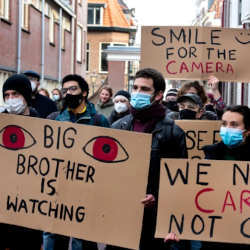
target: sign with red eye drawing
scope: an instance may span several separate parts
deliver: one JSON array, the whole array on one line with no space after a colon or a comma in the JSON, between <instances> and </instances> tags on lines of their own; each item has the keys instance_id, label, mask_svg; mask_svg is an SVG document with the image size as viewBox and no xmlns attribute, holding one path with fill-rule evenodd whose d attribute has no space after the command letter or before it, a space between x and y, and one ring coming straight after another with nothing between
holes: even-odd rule
<instances>
[{"instance_id":1,"label":"sign with red eye drawing","mask_svg":"<svg viewBox=\"0 0 250 250\"><path fill-rule=\"evenodd\" d=\"M179 159L162 159L161 163L160 184L158 210L156 237L163 238L170 232L176 233L179 239L181 239L235 243L250 244L250 162L244 161L203 160Z\"/></svg>"},{"instance_id":2,"label":"sign with red eye drawing","mask_svg":"<svg viewBox=\"0 0 250 250\"><path fill-rule=\"evenodd\" d=\"M141 68L154 68L161 72L167 79L178 79L207 80L209 76L213 75L222 81L236 81L250 82L250 73L249 69L250 61L249 53L250 45L250 34L249 30L241 29L231 29L215 27L182 27L147 26L142 27L141 46Z\"/></svg>"},{"instance_id":3,"label":"sign with red eye drawing","mask_svg":"<svg viewBox=\"0 0 250 250\"><path fill-rule=\"evenodd\" d=\"M91 126L6 114L0 114L0 153L1 157L0 170L0 222L17 225L92 241L99 242L132 249L138 249L141 231L144 206L140 202L145 196L150 156L151 142L151 135Z\"/></svg>"}]
</instances>

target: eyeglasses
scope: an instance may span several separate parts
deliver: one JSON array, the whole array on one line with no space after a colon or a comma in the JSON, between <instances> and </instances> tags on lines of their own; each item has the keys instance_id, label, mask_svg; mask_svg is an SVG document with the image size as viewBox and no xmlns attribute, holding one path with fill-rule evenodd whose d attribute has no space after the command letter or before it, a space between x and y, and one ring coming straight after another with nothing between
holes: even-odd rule
<instances>
[{"instance_id":1,"label":"eyeglasses","mask_svg":"<svg viewBox=\"0 0 250 250\"><path fill-rule=\"evenodd\" d=\"M61 92L62 92L63 95L65 95L69 90L71 94L73 92L75 91L80 87L77 86L72 86L68 88L62 88Z\"/></svg>"}]
</instances>

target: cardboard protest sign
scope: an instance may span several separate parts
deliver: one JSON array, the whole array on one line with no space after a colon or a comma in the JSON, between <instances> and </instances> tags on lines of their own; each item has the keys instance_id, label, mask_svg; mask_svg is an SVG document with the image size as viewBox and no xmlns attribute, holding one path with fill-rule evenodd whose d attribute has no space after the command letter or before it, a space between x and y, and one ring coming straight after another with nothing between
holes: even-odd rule
<instances>
[{"instance_id":1,"label":"cardboard protest sign","mask_svg":"<svg viewBox=\"0 0 250 250\"><path fill-rule=\"evenodd\" d=\"M249 186L250 176L250 162L205 160L175 159L162 159L161 164L160 186L156 236L162 238L166 236L168 232L175 232L181 240L182 239L239 243L245 243L250 244L250 190Z\"/></svg>"},{"instance_id":2,"label":"cardboard protest sign","mask_svg":"<svg viewBox=\"0 0 250 250\"><path fill-rule=\"evenodd\" d=\"M229 29L216 27L180 27L147 26L142 27L141 46L141 68L149 67L154 68L163 73L164 76L169 79L194 79L207 80L209 75L214 75L219 79L223 81L250 81L250 73L248 67L250 60L248 54L250 47L250 42L249 31L242 29Z\"/></svg>"},{"instance_id":3,"label":"cardboard protest sign","mask_svg":"<svg viewBox=\"0 0 250 250\"><path fill-rule=\"evenodd\" d=\"M188 158L193 159L204 159L204 153L202 149L203 146L213 144L222 140L221 139L219 135L221 121L207 120L175 120L176 124L183 129L186 135L186 143L188 154Z\"/></svg>"},{"instance_id":4,"label":"cardboard protest sign","mask_svg":"<svg viewBox=\"0 0 250 250\"><path fill-rule=\"evenodd\" d=\"M143 212L143 205L139 202L145 196L150 156L151 142L151 135L91 126L33 118L16 115L0 114L0 153L1 157L0 192L0 222L4 223L13 224L97 242L101 242L133 249L138 249L141 231Z\"/></svg>"}]
</instances>

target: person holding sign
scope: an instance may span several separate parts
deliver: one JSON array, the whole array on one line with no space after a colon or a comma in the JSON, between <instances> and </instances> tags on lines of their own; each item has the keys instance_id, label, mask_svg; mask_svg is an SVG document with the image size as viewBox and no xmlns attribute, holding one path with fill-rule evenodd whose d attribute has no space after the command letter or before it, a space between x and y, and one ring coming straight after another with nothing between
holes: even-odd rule
<instances>
[{"instance_id":1,"label":"person holding sign","mask_svg":"<svg viewBox=\"0 0 250 250\"><path fill-rule=\"evenodd\" d=\"M31 84L29 80L25 75L21 74L16 74L11 76L4 82L2 90L3 98L5 105L5 109L4 113L29 116L34 117L39 117L39 116L36 110L30 107L31 103L31 99L32 93ZM0 249L5 249L16 250L20 249L21 250L25 249L29 250L40 250L42 242L42 232L38 230L35 230L18 226L5 224L0 224L0 232L1 238L0 245Z\"/></svg>"},{"instance_id":2,"label":"person holding sign","mask_svg":"<svg viewBox=\"0 0 250 250\"><path fill-rule=\"evenodd\" d=\"M183 130L175 124L173 120L166 118L166 109L161 103L165 87L165 80L161 73L151 68L146 68L138 71L135 76L135 79L131 95L131 114L126 116L112 124L112 128L148 133L152 134L151 160L150 161L147 191L146 197L141 201L145 206L142 230L140 244L140 250L151 249L155 249L159 250L165 248L164 243L162 239L155 239L154 236L156 225L157 205L159 184L160 166L160 158L187 158L187 152L186 147L185 134ZM107 246L106 250L115 249L122 249L112 246Z\"/></svg>"},{"instance_id":3,"label":"person holding sign","mask_svg":"<svg viewBox=\"0 0 250 250\"><path fill-rule=\"evenodd\" d=\"M226 106L225 102L224 102L218 87L219 81L215 76L210 76L208 79L207 84L209 88L207 95L209 103L206 103L205 108L208 111L215 111L217 115L220 119Z\"/></svg>"},{"instance_id":4,"label":"person holding sign","mask_svg":"<svg viewBox=\"0 0 250 250\"><path fill-rule=\"evenodd\" d=\"M85 79L78 75L74 74L75 75L67 75L63 78L62 83L62 89L63 101L64 105L62 111L53 113L49 118L54 119L58 121L66 121L88 125L92 125L104 127L109 127L109 123L107 119L102 115L97 113L93 104L88 101L89 88L88 84ZM43 244L44 250L69 250L69 239L71 238L65 236L52 234L48 232L44 232L43 239ZM94 242L87 241L73 238L71 248L73 250L97 250L97 244Z\"/></svg>"},{"instance_id":5,"label":"person holding sign","mask_svg":"<svg viewBox=\"0 0 250 250\"><path fill-rule=\"evenodd\" d=\"M217 160L229 160L246 161L250 161L250 109L246 106L236 105L238 106L231 106L226 109L222 116L222 122L220 130L220 134L222 141L218 143L212 145L208 145L203 147L206 159ZM238 244L223 243L209 242L202 242L202 249L206 250L215 249L238 249L236 250L250 249L250 245Z\"/></svg>"}]
</instances>

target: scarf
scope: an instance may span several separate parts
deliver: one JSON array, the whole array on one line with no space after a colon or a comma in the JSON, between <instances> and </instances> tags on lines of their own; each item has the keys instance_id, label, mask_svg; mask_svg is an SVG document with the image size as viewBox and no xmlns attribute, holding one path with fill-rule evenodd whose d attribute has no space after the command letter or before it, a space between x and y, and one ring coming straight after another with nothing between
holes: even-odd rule
<instances>
[{"instance_id":1,"label":"scarf","mask_svg":"<svg viewBox=\"0 0 250 250\"><path fill-rule=\"evenodd\" d=\"M135 109L131 106L131 113L134 119L133 126L133 130L139 132L151 133L155 127L156 123L164 118L166 114L166 108L162 105L157 102L142 110Z\"/></svg>"}]
</instances>

